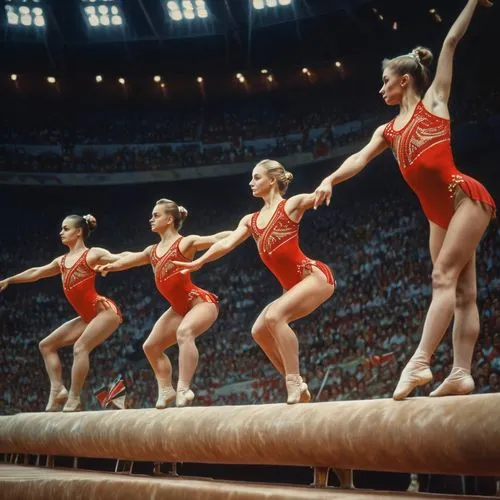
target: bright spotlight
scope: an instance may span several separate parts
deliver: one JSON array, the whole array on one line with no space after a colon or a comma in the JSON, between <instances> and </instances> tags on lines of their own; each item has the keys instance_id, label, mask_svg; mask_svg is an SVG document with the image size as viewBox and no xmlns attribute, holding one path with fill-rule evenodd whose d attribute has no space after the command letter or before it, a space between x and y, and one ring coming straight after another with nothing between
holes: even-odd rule
<instances>
[{"instance_id":1,"label":"bright spotlight","mask_svg":"<svg viewBox=\"0 0 500 500\"><path fill-rule=\"evenodd\" d=\"M159 83L161 80L161 76L157 75L155 75L153 79L155 81L153 82Z\"/></svg>"},{"instance_id":2,"label":"bright spotlight","mask_svg":"<svg viewBox=\"0 0 500 500\"><path fill-rule=\"evenodd\" d=\"M39 6L37 0L24 0L22 3L17 1L17 4L13 4L9 1L5 2L5 10L7 22L10 25L20 25L23 27L28 27L33 26L37 28L41 28L45 26L45 17L43 8Z\"/></svg>"},{"instance_id":3,"label":"bright spotlight","mask_svg":"<svg viewBox=\"0 0 500 500\"><path fill-rule=\"evenodd\" d=\"M83 7L83 11L86 17L88 25L93 28L104 27L115 27L123 25L123 16L120 4L119 4L118 0L81 0Z\"/></svg>"},{"instance_id":4,"label":"bright spotlight","mask_svg":"<svg viewBox=\"0 0 500 500\"><path fill-rule=\"evenodd\" d=\"M289 6L292 4L292 0L253 0L252 3L254 9L257 10L261 10L265 8L269 8L284 7Z\"/></svg>"},{"instance_id":5,"label":"bright spotlight","mask_svg":"<svg viewBox=\"0 0 500 500\"><path fill-rule=\"evenodd\" d=\"M121 85L125 85L125 79L121 77L118 79L118 81Z\"/></svg>"},{"instance_id":6,"label":"bright spotlight","mask_svg":"<svg viewBox=\"0 0 500 500\"><path fill-rule=\"evenodd\" d=\"M31 16L27 14L23 14L20 18L21 20L21 24L25 26L31 26L32 24L32 20Z\"/></svg>"},{"instance_id":7,"label":"bright spotlight","mask_svg":"<svg viewBox=\"0 0 500 500\"><path fill-rule=\"evenodd\" d=\"M56 82L56 81L55 77L51 76L48 76L47 78L47 82L51 84L55 84Z\"/></svg>"},{"instance_id":8,"label":"bright spotlight","mask_svg":"<svg viewBox=\"0 0 500 500\"><path fill-rule=\"evenodd\" d=\"M193 20L197 18L205 19L205 18L209 17L209 12L207 8L205 0L167 0L165 4L169 17L174 21L189 20Z\"/></svg>"},{"instance_id":9,"label":"bright spotlight","mask_svg":"<svg viewBox=\"0 0 500 500\"><path fill-rule=\"evenodd\" d=\"M18 77L17 74L11 74L10 77L12 81L17 81Z\"/></svg>"},{"instance_id":10,"label":"bright spotlight","mask_svg":"<svg viewBox=\"0 0 500 500\"><path fill-rule=\"evenodd\" d=\"M97 83L101 83L103 79L101 75L96 75L95 79Z\"/></svg>"}]
</instances>

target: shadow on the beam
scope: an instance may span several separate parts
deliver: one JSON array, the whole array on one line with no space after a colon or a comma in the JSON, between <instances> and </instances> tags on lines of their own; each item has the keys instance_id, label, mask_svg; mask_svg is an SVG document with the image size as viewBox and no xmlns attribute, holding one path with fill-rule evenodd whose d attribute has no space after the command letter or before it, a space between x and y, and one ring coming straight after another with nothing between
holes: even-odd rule
<instances>
[{"instance_id":1,"label":"shadow on the beam","mask_svg":"<svg viewBox=\"0 0 500 500\"><path fill-rule=\"evenodd\" d=\"M210 477L214 479L222 479L255 482L263 482L289 484L310 485L313 481L313 469L306 467L231 465L193 464L181 464L177 468L179 475ZM406 491L410 483L410 474L406 473L377 472L369 471L354 471L353 477L355 487L378 490ZM340 485L335 473L331 470L328 485L336 487Z\"/></svg>"},{"instance_id":2,"label":"shadow on the beam","mask_svg":"<svg viewBox=\"0 0 500 500\"><path fill-rule=\"evenodd\" d=\"M409 473L386 472L370 471L359 470L354 472L353 477L353 481L356 488L392 491L406 491L410 485L411 477Z\"/></svg>"},{"instance_id":3,"label":"shadow on the beam","mask_svg":"<svg viewBox=\"0 0 500 500\"><path fill-rule=\"evenodd\" d=\"M434 475L423 474L419 475L420 492L457 494L493 496L496 494L496 482L495 478L489 477L467 476Z\"/></svg>"},{"instance_id":4,"label":"shadow on the beam","mask_svg":"<svg viewBox=\"0 0 500 500\"><path fill-rule=\"evenodd\" d=\"M313 481L313 469L308 467L283 466L236 465L183 463L178 465L176 471L179 476L202 478L206 479L303 485L310 485ZM419 492L478 495L496 495L496 483L495 478L487 477L438 475L418 474ZM356 488L389 491L406 491L410 484L411 478L409 473L400 473L356 470L353 474L353 480ZM114 472L117 464L116 460L99 458L78 458L76 462L72 457L56 456L53 460L53 465L57 468L72 469L75 465L79 469L109 472ZM150 476L154 476L154 464L150 462L134 462L132 473ZM43 467L47 466L47 456L27 455L27 465ZM328 486L339 487L338 479L332 469L329 476ZM161 467L161 473L168 474L171 469L170 464L164 463ZM6 459L4 455L2 462Z\"/></svg>"}]
</instances>

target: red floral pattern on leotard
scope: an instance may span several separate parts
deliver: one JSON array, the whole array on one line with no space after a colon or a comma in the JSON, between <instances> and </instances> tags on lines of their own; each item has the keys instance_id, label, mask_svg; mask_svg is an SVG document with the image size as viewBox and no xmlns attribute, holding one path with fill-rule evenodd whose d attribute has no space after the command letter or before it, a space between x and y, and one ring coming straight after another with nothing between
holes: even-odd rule
<instances>
[{"instance_id":1,"label":"red floral pattern on leotard","mask_svg":"<svg viewBox=\"0 0 500 500\"><path fill-rule=\"evenodd\" d=\"M63 256L62 261L61 272L64 290L68 291L87 280L92 280L92 287L95 282L96 273L87 263L86 258L89 250L86 250L77 260L71 268L66 268L65 264L66 256Z\"/></svg>"},{"instance_id":2,"label":"red floral pattern on leotard","mask_svg":"<svg viewBox=\"0 0 500 500\"><path fill-rule=\"evenodd\" d=\"M95 288L96 272L87 264L87 257L89 250L88 248L76 261L70 268L66 268L66 255L61 258L60 266L63 290L68 301L83 320L88 323L97 315L97 306L98 302L106 301L113 310L121 317L120 311L115 303L110 299L99 295Z\"/></svg>"},{"instance_id":3,"label":"red floral pattern on leotard","mask_svg":"<svg viewBox=\"0 0 500 500\"><path fill-rule=\"evenodd\" d=\"M156 253L157 245L154 246L151 252L150 260L155 273L155 280L157 283L162 283L181 271L181 268L175 266L172 261L174 260L183 261L189 261L179 250L179 244L182 238L180 236L160 258Z\"/></svg>"},{"instance_id":4,"label":"red floral pattern on leotard","mask_svg":"<svg viewBox=\"0 0 500 500\"><path fill-rule=\"evenodd\" d=\"M279 205L265 228L261 230L257 225L257 220L258 212L251 220L253 234L258 246L259 253L270 254L280 246L293 239L298 237L299 224L287 217L283 217L281 212L282 210L281 204L284 206L284 200Z\"/></svg>"},{"instance_id":5,"label":"red floral pattern on leotard","mask_svg":"<svg viewBox=\"0 0 500 500\"><path fill-rule=\"evenodd\" d=\"M193 284L190 278L190 275L181 273L182 269L174 264L173 261L180 261L185 262L190 261L182 253L179 247L182 236L173 242L169 249L162 256L158 256L157 251L158 244L153 246L150 253L150 261L154 271L156 287L159 291L166 299L177 313L181 315L185 315L191 307L192 301L196 298L201 298L203 301L218 304L217 296Z\"/></svg>"},{"instance_id":6,"label":"red floral pattern on leotard","mask_svg":"<svg viewBox=\"0 0 500 500\"><path fill-rule=\"evenodd\" d=\"M264 263L276 277L286 291L302 280L305 271L311 272L313 266L320 269L325 275L329 284L334 284L333 275L326 264L309 259L300 249L298 236L299 230L299 223L295 222L286 214L285 207L286 200L281 200L267 225L262 229L257 226L257 219L260 212L253 213L250 223L251 231L257 245L260 257Z\"/></svg>"},{"instance_id":7,"label":"red floral pattern on leotard","mask_svg":"<svg viewBox=\"0 0 500 500\"><path fill-rule=\"evenodd\" d=\"M495 204L491 196L481 183L462 173L456 168L453 158L450 140L450 120L435 115L427 110L420 100L412 116L406 125L399 130L394 129L394 119L386 125L384 132L384 138L391 147L404 179L416 194L428 219L446 229L453 215L453 197L459 186L469 198L487 205L494 216Z\"/></svg>"},{"instance_id":8,"label":"red floral pattern on leotard","mask_svg":"<svg viewBox=\"0 0 500 500\"><path fill-rule=\"evenodd\" d=\"M398 131L393 128L394 121L391 121L385 132L386 138L391 144L393 153L400 167L404 169L410 166L423 154L429 149L440 143L450 141L450 128L449 121L427 112L420 101L417 107L412 118L405 127Z\"/></svg>"}]
</instances>

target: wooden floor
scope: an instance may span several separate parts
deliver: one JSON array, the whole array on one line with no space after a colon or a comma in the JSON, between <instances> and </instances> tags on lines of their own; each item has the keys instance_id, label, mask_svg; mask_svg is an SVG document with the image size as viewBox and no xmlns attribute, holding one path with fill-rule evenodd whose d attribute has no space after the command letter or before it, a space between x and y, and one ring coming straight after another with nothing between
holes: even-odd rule
<instances>
[{"instance_id":1,"label":"wooden floor","mask_svg":"<svg viewBox=\"0 0 500 500\"><path fill-rule=\"evenodd\" d=\"M6 464L0 464L0 499L74 500L101 499L111 500L116 499L124 500L157 498L179 500L252 500L256 499L279 500L321 500L325 499L368 500L408 500L420 498L426 500L443 499L463 499L494 498L488 497L457 496L398 492L385 492L366 490L316 489L309 487L299 487L284 485L192 479L185 477L155 477L98 472L75 469L54 469Z\"/></svg>"}]
</instances>

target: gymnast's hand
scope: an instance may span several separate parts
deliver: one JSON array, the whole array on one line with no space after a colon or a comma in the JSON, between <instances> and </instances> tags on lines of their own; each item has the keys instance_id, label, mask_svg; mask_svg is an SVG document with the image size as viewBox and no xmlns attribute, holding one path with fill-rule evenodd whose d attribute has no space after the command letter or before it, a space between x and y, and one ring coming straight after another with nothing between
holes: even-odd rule
<instances>
[{"instance_id":1,"label":"gymnast's hand","mask_svg":"<svg viewBox=\"0 0 500 500\"><path fill-rule=\"evenodd\" d=\"M105 277L109 272L114 270L114 267L112 263L107 263L109 264L98 265L94 267L94 271L101 274L101 276Z\"/></svg>"},{"instance_id":2,"label":"gymnast's hand","mask_svg":"<svg viewBox=\"0 0 500 500\"><path fill-rule=\"evenodd\" d=\"M176 266L180 268L182 268L181 274L187 274L191 272L194 272L198 270L202 267L203 267L203 264L198 262L198 259L191 262L177 261L172 261L172 263Z\"/></svg>"},{"instance_id":3,"label":"gymnast's hand","mask_svg":"<svg viewBox=\"0 0 500 500\"><path fill-rule=\"evenodd\" d=\"M7 287L8 287L9 283L7 279L3 280L0 280L0 292L4 291Z\"/></svg>"},{"instance_id":4,"label":"gymnast's hand","mask_svg":"<svg viewBox=\"0 0 500 500\"><path fill-rule=\"evenodd\" d=\"M479 5L489 8L494 6L493 2L489 0L479 0Z\"/></svg>"},{"instance_id":5,"label":"gymnast's hand","mask_svg":"<svg viewBox=\"0 0 500 500\"><path fill-rule=\"evenodd\" d=\"M326 202L326 205L329 206L331 200L332 194L332 187L331 183L327 180L323 180L321 184L316 188L315 192L314 209L317 209L317 207Z\"/></svg>"}]
</instances>

